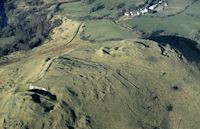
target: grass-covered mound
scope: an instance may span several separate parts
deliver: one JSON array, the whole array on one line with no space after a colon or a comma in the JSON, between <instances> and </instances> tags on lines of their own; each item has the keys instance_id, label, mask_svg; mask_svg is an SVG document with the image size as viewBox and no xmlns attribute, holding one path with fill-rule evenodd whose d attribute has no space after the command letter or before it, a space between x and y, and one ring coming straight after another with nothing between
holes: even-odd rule
<instances>
[{"instance_id":1,"label":"grass-covered mound","mask_svg":"<svg viewBox=\"0 0 200 129\"><path fill-rule=\"evenodd\" d=\"M120 41L112 41L99 44L86 44L82 47L74 48L73 45L63 54L50 58L46 59L41 55L27 59L26 62L19 62L10 66L11 69L6 71L12 80L4 81L1 75L1 100L0 113L2 122L0 125L3 128L20 128L25 129L29 128L38 129L46 128L73 129L97 129L101 128L108 129L116 128L129 129L139 129L143 128L148 129L176 129L177 127L181 129L198 129L200 125L198 120L199 116L199 79L200 73L197 67L187 62L185 57L181 58L175 49L168 46L161 47L155 42L144 40L122 40ZM30 90L29 85L42 88L45 90ZM8 67L2 67L2 70L10 68ZM163 48L165 54L162 56ZM50 54L52 51L48 51Z\"/></svg>"}]
</instances>

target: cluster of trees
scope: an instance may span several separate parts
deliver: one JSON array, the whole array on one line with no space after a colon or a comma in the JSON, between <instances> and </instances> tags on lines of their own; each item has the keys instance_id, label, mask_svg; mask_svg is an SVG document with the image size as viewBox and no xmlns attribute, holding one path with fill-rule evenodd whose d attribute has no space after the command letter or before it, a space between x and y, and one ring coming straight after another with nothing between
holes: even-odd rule
<instances>
[{"instance_id":1,"label":"cluster of trees","mask_svg":"<svg viewBox=\"0 0 200 129\"><path fill-rule=\"evenodd\" d=\"M160 1L158 0L146 0L145 3L146 7L148 7L152 5L156 4Z\"/></svg>"},{"instance_id":2,"label":"cluster of trees","mask_svg":"<svg viewBox=\"0 0 200 129\"><path fill-rule=\"evenodd\" d=\"M5 13L4 4L4 0L1 0L0 3L0 29L5 26L6 26L7 22L7 17Z\"/></svg>"},{"instance_id":3,"label":"cluster of trees","mask_svg":"<svg viewBox=\"0 0 200 129\"><path fill-rule=\"evenodd\" d=\"M25 50L36 47L36 46L40 45L41 41L43 41L45 37L47 37L51 29L51 24L47 21L45 20L45 16L44 16L41 14L38 15L34 14L30 15L29 12L23 12L28 14L22 14L18 16L13 20L16 21L12 23L1 29L0 34L2 38L14 36L15 38L15 40L13 42L1 49L1 55L5 55L13 51L24 50ZM29 14L29 18L28 19L26 18Z\"/></svg>"},{"instance_id":4,"label":"cluster of trees","mask_svg":"<svg viewBox=\"0 0 200 129\"><path fill-rule=\"evenodd\" d=\"M131 6L127 6L124 2L117 4L113 5L109 5L105 4L102 2L101 2L94 0L82 0L83 3L89 4L89 12L87 13L90 13L81 20L96 19L100 19L104 18L109 19L117 19L124 14L124 13L127 7L128 8ZM104 9L111 10L111 12L113 12L108 15L102 15L102 17L96 17L90 16L90 14L97 11L101 10Z\"/></svg>"},{"instance_id":5,"label":"cluster of trees","mask_svg":"<svg viewBox=\"0 0 200 129\"><path fill-rule=\"evenodd\" d=\"M94 6L91 6L89 13L91 13L102 9L105 8L105 5L99 2L94 4L92 5Z\"/></svg>"},{"instance_id":6,"label":"cluster of trees","mask_svg":"<svg viewBox=\"0 0 200 129\"><path fill-rule=\"evenodd\" d=\"M22 50L26 50L39 46L45 39L48 35L52 28L61 24L61 21L57 20L55 22L51 22L47 17L48 17L48 13L43 10L37 10L33 8L28 10L20 10L10 9L10 5L6 4L5 8L6 12L11 19L8 25L0 29L0 38L16 37L13 41L8 44L3 46L0 43L0 56L9 54L10 53L14 51ZM33 2L32 4L39 4L36 2L41 2L41 0L25 0L30 3Z\"/></svg>"},{"instance_id":7,"label":"cluster of trees","mask_svg":"<svg viewBox=\"0 0 200 129\"><path fill-rule=\"evenodd\" d=\"M43 4L43 1L41 0L22 0L29 5L39 5Z\"/></svg>"},{"instance_id":8,"label":"cluster of trees","mask_svg":"<svg viewBox=\"0 0 200 129\"><path fill-rule=\"evenodd\" d=\"M193 40L198 41L200 40L200 30L199 30L193 34L192 37Z\"/></svg>"},{"instance_id":9,"label":"cluster of trees","mask_svg":"<svg viewBox=\"0 0 200 129\"><path fill-rule=\"evenodd\" d=\"M105 3L98 0L82 0L83 3L88 4L90 5L87 7L90 7L89 12L90 13L91 13L98 11L102 9L112 10L111 11L111 12L109 16L104 17L104 18L109 19L113 19L113 20L117 19L121 16L123 15L126 10L133 10L139 8L136 6L135 5L133 2L132 4L123 2L119 3L111 4L105 4ZM90 14L84 18L87 19L92 19L92 16L91 18ZM143 7L144 5L145 4L141 5Z\"/></svg>"}]
</instances>

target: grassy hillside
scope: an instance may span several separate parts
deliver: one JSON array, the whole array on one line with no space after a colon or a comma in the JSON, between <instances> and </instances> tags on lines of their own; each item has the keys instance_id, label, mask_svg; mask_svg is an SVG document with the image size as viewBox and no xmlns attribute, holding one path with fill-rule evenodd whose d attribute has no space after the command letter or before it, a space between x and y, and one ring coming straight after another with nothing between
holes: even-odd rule
<instances>
[{"instance_id":1,"label":"grassy hillside","mask_svg":"<svg viewBox=\"0 0 200 129\"><path fill-rule=\"evenodd\" d=\"M4 67L0 70L7 70L8 76L8 81L1 81L1 107L1 128L27 128L40 129L44 128L93 129L97 129L101 128L108 129L114 128L133 129L153 129L157 128L162 129L177 129L177 127L184 129L190 128L195 129L199 128L199 105L198 101L199 97L199 78L200 73L196 67L186 62L186 59L180 59L175 50L168 47L164 47L165 51L168 56L161 55L162 50L156 42L141 40L123 40L119 41L112 41L99 44L86 44L81 47L68 46L63 54L52 57L48 60L45 59L53 51L49 51L44 55L37 56L37 51L32 53L32 58L27 59L25 64L23 62L14 63L9 67ZM29 90L30 85L46 88L48 91ZM9 78L15 80L13 83ZM72 44L77 43L76 39Z\"/></svg>"},{"instance_id":2,"label":"grassy hillside","mask_svg":"<svg viewBox=\"0 0 200 129\"><path fill-rule=\"evenodd\" d=\"M138 17L126 17L122 16L125 9L132 8L143 4L143 0L56 0L39 0L29 1L31 0L19 1L5 0L5 12L8 19L7 26L0 28L0 128L5 129L199 129L200 125L200 101L199 87L200 81L200 49L196 46L200 40L199 7L200 1L182 0L169 0L169 6L162 12L154 14L149 14Z\"/></svg>"}]
</instances>

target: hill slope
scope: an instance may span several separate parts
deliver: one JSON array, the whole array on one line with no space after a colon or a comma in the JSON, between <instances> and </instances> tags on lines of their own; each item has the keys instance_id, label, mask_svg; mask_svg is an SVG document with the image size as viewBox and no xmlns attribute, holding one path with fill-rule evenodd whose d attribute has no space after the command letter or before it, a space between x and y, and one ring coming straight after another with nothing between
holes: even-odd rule
<instances>
[{"instance_id":1,"label":"hill slope","mask_svg":"<svg viewBox=\"0 0 200 129\"><path fill-rule=\"evenodd\" d=\"M120 41L112 41L99 44L87 44L77 48L69 46L68 51L54 58L47 60L41 68L39 63L46 58L42 57L36 59L34 65L32 60L28 60L15 71L9 71L13 78L2 82L1 97L1 127L8 128L36 128L34 129L44 128L95 129L103 128L108 129L120 128L127 129L158 129L186 129L190 128L195 129L199 129L199 107L199 86L200 82L198 78L200 74L199 69L191 64L184 58L180 59L178 53L173 49L169 47L164 47L168 56L162 56L162 51L156 42L145 40L124 40ZM46 90L30 90L30 85L48 89ZM9 68L17 68L18 65L12 64ZM30 65L29 69L25 68ZM73 45L76 41L72 41Z\"/></svg>"},{"instance_id":2,"label":"hill slope","mask_svg":"<svg viewBox=\"0 0 200 129\"><path fill-rule=\"evenodd\" d=\"M151 32L146 32L139 26L134 27L134 22L142 23L141 19L149 18L154 20L160 14L152 14L135 18L128 18L122 17L118 19L122 14L116 15L127 8L141 5L141 0L118 0L114 4L113 0L97 0L87 4L87 0L50 0L21 1L6 0L6 7L0 10L0 14L4 19L0 35L0 54L7 56L0 56L0 128L9 129L15 128L16 129L199 129L200 125L200 112L199 108L200 90L199 84L200 68L200 51L197 46L199 38L199 32L195 32L195 38L177 34L168 35L163 31L158 30L151 25L154 21L146 25L152 28ZM198 20L198 13L194 14L192 12L197 8L195 4L190 5L191 1L187 0L180 2L179 0L173 1L169 0L169 3L173 3L181 6L188 12L187 16ZM34 39L33 47L29 48L29 41L38 36L42 39L38 42ZM165 13L172 11L179 12L181 8L168 8ZM9 10L8 6L14 4L14 9ZM10 35L9 25L14 32ZM20 39L20 43L15 40L16 36ZM190 24L185 24L186 28L191 27ZM29 31L34 33L27 37ZM195 23L195 29L198 29L198 24ZM171 27L170 30L177 31L175 28ZM23 49L16 49L19 45ZM76 18L76 20L70 20L69 18ZM18 18L16 26L13 25ZM14 34L27 34L19 36ZM179 23L186 22L182 19ZM178 16L170 16L172 19ZM161 24L160 20L156 26ZM2 7L2 2L0 2L0 7Z\"/></svg>"}]
</instances>

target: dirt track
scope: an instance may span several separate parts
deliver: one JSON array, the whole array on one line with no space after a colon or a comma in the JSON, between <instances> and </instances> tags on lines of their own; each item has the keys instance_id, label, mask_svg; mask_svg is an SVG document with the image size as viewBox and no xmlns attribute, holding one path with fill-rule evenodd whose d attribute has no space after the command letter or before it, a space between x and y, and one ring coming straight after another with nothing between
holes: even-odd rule
<instances>
[{"instance_id":1,"label":"dirt track","mask_svg":"<svg viewBox=\"0 0 200 129\"><path fill-rule=\"evenodd\" d=\"M54 44L48 45L48 47L45 46L45 49L38 47L36 49L38 48L40 50L36 52L29 51L25 52L28 54L26 54L19 58L19 57L10 58L9 55L7 59L2 57L1 59L5 59L1 61L0 62L0 67L6 66L8 65L22 61L24 61L31 58L35 58L35 57L44 55L50 53L54 52L56 53L60 52L64 52L66 48L68 51L68 48L74 47L78 44L74 43L76 44L71 44L75 39L79 39L78 35L80 32L80 30L83 24L84 24L83 22L81 23L77 26L77 29L76 29L74 34L73 35L69 40L70 41L65 42L64 44L62 43L56 45ZM43 47L43 46L44 45L40 46Z\"/></svg>"}]
</instances>

